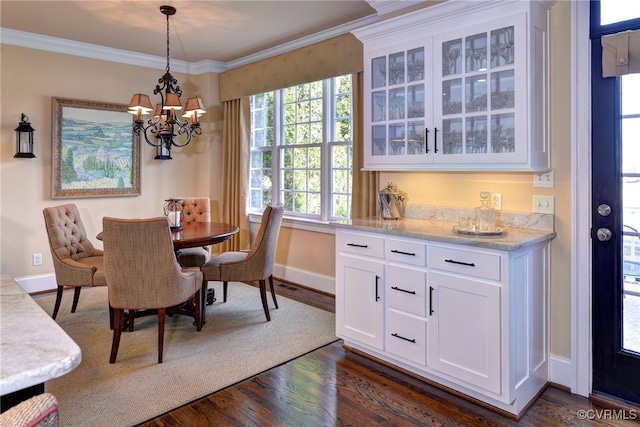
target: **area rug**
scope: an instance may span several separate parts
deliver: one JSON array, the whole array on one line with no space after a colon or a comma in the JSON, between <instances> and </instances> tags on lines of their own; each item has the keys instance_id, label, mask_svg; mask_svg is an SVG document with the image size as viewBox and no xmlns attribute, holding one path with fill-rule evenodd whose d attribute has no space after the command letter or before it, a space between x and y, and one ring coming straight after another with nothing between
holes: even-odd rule
<instances>
[{"instance_id":1,"label":"area rug","mask_svg":"<svg viewBox=\"0 0 640 427\"><path fill-rule=\"evenodd\" d=\"M136 319L134 333L123 332L116 363L109 364L112 333L110 329L106 288L83 288L76 313L70 313L72 293L66 292L56 321L82 349L82 362L74 371L45 383L45 390L58 398L61 426L129 426L142 422L290 360L336 340L334 314L279 296L279 309L275 309L269 295L271 322L266 321L258 289L249 285L229 282L228 301L223 304L220 299L207 308L206 323L200 332L196 331L192 318L182 315L166 316L163 364L157 364L157 316L150 316ZM52 313L54 302L53 295L35 298L47 313ZM215 296L222 295L219 287Z\"/></svg>"}]
</instances>

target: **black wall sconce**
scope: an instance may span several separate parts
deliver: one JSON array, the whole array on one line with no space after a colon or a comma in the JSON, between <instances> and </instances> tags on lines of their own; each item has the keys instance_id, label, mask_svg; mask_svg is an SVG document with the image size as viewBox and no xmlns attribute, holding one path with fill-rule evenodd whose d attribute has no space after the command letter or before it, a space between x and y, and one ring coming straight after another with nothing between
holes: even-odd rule
<instances>
[{"instance_id":1,"label":"black wall sconce","mask_svg":"<svg viewBox=\"0 0 640 427\"><path fill-rule=\"evenodd\" d=\"M32 128L28 117L22 112L21 121L16 129L16 149L17 153L13 156L16 158L35 158L33 151L33 133L35 129Z\"/></svg>"}]
</instances>

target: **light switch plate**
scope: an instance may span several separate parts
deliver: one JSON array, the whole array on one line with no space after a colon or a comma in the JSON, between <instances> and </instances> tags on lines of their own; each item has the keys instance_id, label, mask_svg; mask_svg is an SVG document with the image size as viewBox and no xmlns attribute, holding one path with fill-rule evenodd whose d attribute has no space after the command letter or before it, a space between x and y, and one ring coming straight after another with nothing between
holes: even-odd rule
<instances>
[{"instance_id":1,"label":"light switch plate","mask_svg":"<svg viewBox=\"0 0 640 427\"><path fill-rule=\"evenodd\" d=\"M533 185L534 187L543 188L554 188L554 170L550 170L545 172L534 172L533 177L534 180Z\"/></svg>"},{"instance_id":2,"label":"light switch plate","mask_svg":"<svg viewBox=\"0 0 640 427\"><path fill-rule=\"evenodd\" d=\"M555 212L555 196L539 196L533 195L533 212L539 213L543 213L554 214Z\"/></svg>"}]
</instances>

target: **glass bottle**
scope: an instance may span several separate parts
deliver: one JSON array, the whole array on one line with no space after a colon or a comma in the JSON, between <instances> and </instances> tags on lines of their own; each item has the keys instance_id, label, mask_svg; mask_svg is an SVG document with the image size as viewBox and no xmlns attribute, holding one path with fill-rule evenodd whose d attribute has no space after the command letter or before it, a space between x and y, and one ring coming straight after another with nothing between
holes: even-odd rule
<instances>
[{"instance_id":1,"label":"glass bottle","mask_svg":"<svg viewBox=\"0 0 640 427\"><path fill-rule=\"evenodd\" d=\"M476 224L475 231L482 233L487 232L491 232L495 231L495 209L489 206L489 202L490 192L483 189L480 193L481 202L481 206L475 208L475 216Z\"/></svg>"}]
</instances>

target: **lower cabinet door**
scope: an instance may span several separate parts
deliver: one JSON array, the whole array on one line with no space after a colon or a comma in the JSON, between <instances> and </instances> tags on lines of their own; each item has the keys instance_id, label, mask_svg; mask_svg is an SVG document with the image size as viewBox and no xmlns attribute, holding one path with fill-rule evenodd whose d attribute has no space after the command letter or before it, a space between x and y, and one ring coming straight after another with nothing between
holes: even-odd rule
<instances>
[{"instance_id":1,"label":"lower cabinet door","mask_svg":"<svg viewBox=\"0 0 640 427\"><path fill-rule=\"evenodd\" d=\"M380 350L384 350L384 306L385 302L384 289L384 263L340 254L336 267L336 330L339 337L346 339L350 339Z\"/></svg>"},{"instance_id":2,"label":"lower cabinet door","mask_svg":"<svg viewBox=\"0 0 640 427\"><path fill-rule=\"evenodd\" d=\"M501 286L431 272L428 277L429 295L430 295L428 320L429 330L428 364L430 368L441 372L454 379L460 384L470 384L496 394L501 394Z\"/></svg>"},{"instance_id":3,"label":"lower cabinet door","mask_svg":"<svg viewBox=\"0 0 640 427\"><path fill-rule=\"evenodd\" d=\"M424 366L426 362L427 327L425 318L420 318L390 309L387 314L387 351L403 359L409 360Z\"/></svg>"}]
</instances>

